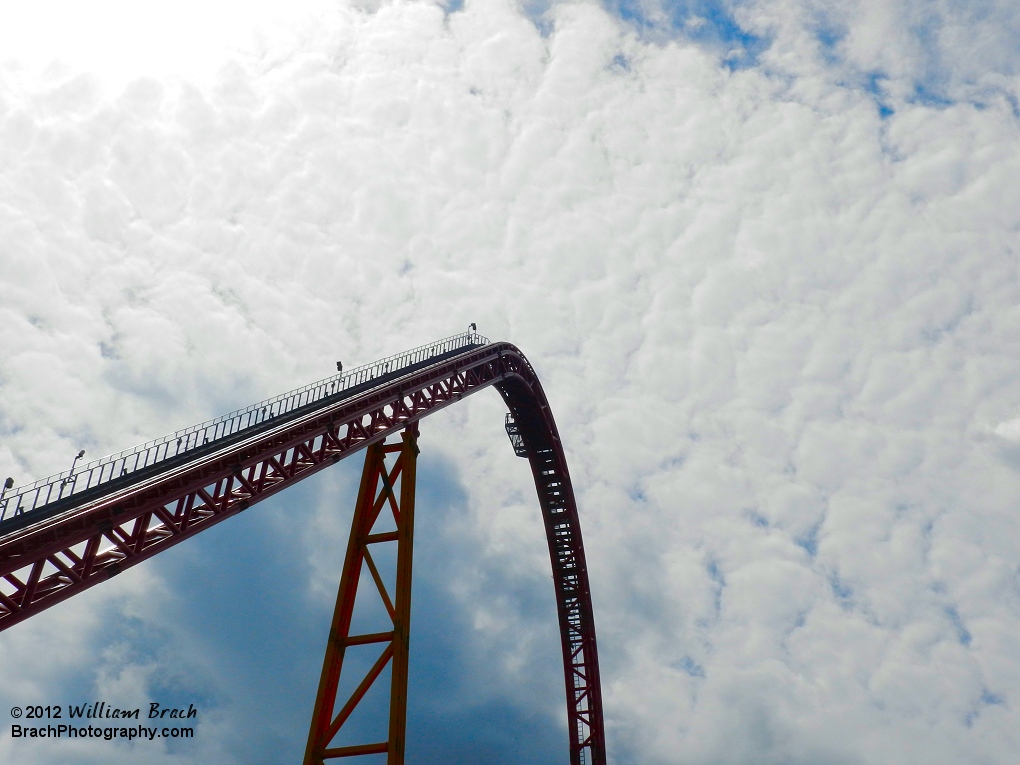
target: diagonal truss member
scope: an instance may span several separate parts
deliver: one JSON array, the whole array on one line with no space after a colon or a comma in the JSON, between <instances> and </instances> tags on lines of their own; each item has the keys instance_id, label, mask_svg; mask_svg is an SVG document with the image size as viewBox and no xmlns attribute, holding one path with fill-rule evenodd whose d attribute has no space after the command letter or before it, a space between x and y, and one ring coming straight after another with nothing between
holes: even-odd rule
<instances>
[{"instance_id":1,"label":"diagonal truss member","mask_svg":"<svg viewBox=\"0 0 1020 765\"><path fill-rule=\"evenodd\" d=\"M304 765L324 765L325 760L373 754L387 754L387 765L403 765L405 740L414 504L418 426L414 423L403 431L401 444L391 445L379 442L368 448L309 733ZM388 739L382 742L331 746L358 706L389 664L391 671ZM373 581L375 590L390 620L391 630L351 635L352 620L362 574L367 571ZM378 658L346 699L337 698L348 647L372 644L383 647ZM392 599L372 551L396 543L396 580ZM385 457L390 454L398 455L392 468L387 466Z\"/></svg>"}]
</instances>

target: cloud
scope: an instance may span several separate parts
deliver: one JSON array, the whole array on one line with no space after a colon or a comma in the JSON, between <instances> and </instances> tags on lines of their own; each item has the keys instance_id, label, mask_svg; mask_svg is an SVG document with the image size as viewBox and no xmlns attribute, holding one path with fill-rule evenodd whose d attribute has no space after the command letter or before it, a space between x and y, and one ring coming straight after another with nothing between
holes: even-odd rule
<instances>
[{"instance_id":1,"label":"cloud","mask_svg":"<svg viewBox=\"0 0 1020 765\"><path fill-rule=\"evenodd\" d=\"M458 10L406 2L298 11L277 29L258 17L219 46L205 38L201 67L177 53L114 67L70 51L59 66L31 57L0 72L0 463L19 483L64 469L79 448L106 454L329 374L337 357L356 365L477 324L488 336L517 342L538 369L559 420L581 509L598 624L611 756L619 763L738 763L1006 762L1017 749L1018 583L1017 317L1018 131L1013 6L923 9L911 4L718 4L718 17L769 44L737 67L714 35L654 35L592 3L552 4L537 25L513 3L469 0ZM82 698L199 700L209 710L194 744L114 746L63 741L29 746L0 732L0 750L20 761L282 762L300 753L339 565L358 466L346 465L3 634L3 706ZM499 751L515 761L559 757L565 736L545 549L528 472L503 439L501 402L489 391L423 424L420 675L412 729L448 762ZM687 20L712 15L693 3L674 10Z\"/></svg>"}]
</instances>

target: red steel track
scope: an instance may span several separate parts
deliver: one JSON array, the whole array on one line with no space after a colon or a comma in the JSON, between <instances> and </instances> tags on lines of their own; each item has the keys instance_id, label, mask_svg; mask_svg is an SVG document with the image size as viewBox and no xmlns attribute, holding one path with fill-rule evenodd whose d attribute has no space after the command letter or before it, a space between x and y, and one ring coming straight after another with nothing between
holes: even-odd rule
<instances>
[{"instance_id":1,"label":"red steel track","mask_svg":"<svg viewBox=\"0 0 1020 765\"><path fill-rule=\"evenodd\" d=\"M343 401L338 401L132 485L0 538L0 577L7 585L0 589L0 631L7 628L114 575L296 483L306 477L485 387L496 386L510 410L530 461L546 530L556 595L565 677L571 765L606 763L601 692L593 614L578 515L565 457L551 410L534 370L520 351L510 343L495 343L469 349Z\"/></svg>"}]
</instances>

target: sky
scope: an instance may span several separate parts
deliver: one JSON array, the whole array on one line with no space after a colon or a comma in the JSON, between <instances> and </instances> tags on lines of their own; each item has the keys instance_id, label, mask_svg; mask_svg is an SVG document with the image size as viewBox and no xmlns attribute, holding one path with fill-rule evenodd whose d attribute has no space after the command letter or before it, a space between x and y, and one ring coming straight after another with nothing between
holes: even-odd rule
<instances>
[{"instance_id":1,"label":"sky","mask_svg":"<svg viewBox=\"0 0 1020 765\"><path fill-rule=\"evenodd\" d=\"M539 0L182 2L160 8L112 1L42 2L5 7L0 33L0 471L20 484L64 470L82 447L91 460L332 374L339 358L349 367L467 329L519 345L538 371L558 421L577 494L598 630L610 762L625 765L1013 764L1020 754L1020 6L1004 0L677 0ZM24 763L288 764L301 758L360 470L358 456L0 635L0 761ZM410 678L409 763L559 763L567 759L563 691L549 564L530 472L506 441L500 397L487 390L422 422ZM189 742L14 741L9 707L94 701L131 706L193 703L201 714Z\"/></svg>"}]
</instances>

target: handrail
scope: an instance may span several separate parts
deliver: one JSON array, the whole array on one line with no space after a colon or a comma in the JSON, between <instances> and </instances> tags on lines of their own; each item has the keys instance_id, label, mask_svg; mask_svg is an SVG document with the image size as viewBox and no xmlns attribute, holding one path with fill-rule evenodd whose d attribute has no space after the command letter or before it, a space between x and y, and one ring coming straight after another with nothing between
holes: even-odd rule
<instances>
[{"instance_id":1,"label":"handrail","mask_svg":"<svg viewBox=\"0 0 1020 765\"><path fill-rule=\"evenodd\" d=\"M421 346L321 380L115 454L106 456L63 472L5 492L0 502L0 521L34 511L56 502L117 479L128 477L135 472L184 455L268 422L295 410L329 398L378 378L390 375L433 358L468 346L489 344L489 339L472 330Z\"/></svg>"}]
</instances>

